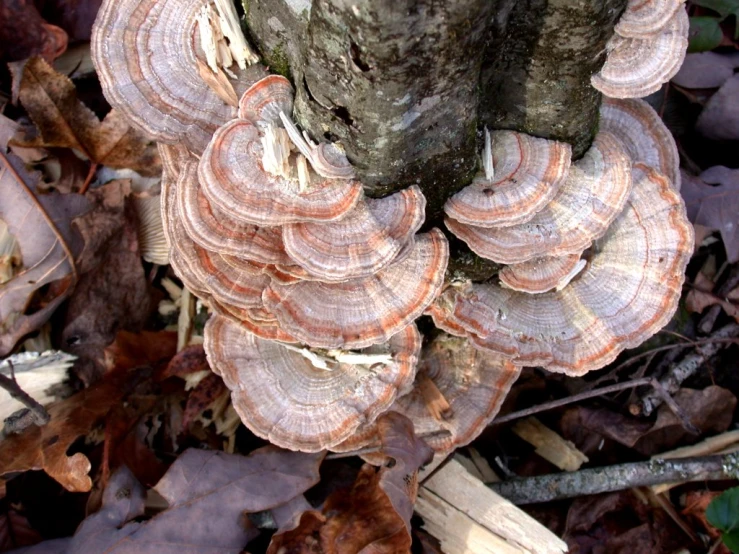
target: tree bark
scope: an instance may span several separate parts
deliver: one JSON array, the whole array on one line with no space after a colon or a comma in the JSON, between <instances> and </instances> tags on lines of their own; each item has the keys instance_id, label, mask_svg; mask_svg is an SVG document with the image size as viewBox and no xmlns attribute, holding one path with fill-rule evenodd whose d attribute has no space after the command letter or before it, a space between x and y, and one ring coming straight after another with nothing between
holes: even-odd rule
<instances>
[{"instance_id":1,"label":"tree bark","mask_svg":"<svg viewBox=\"0 0 739 554\"><path fill-rule=\"evenodd\" d=\"M481 88L484 98L481 102L480 121L492 129L511 129L532 135L568 142L573 146L573 158L578 159L588 149L597 130L601 94L590 86L590 78L605 62L605 44L613 33L613 28L625 7L627 0L499 0L481 75Z\"/></svg>"},{"instance_id":2,"label":"tree bark","mask_svg":"<svg viewBox=\"0 0 739 554\"><path fill-rule=\"evenodd\" d=\"M248 32L272 70L290 77L296 87L295 119L315 139L341 142L370 196L381 197L416 183L427 198L426 227L443 227L443 202L470 182L479 167L478 154L482 140L482 127L511 129L570 142L577 157L588 148L597 128L600 94L590 86L590 77L603 63L606 42L627 0L458 0L449 3L436 0L279 0L244 0ZM461 241L452 240L450 277L484 280L495 274L498 265L473 255Z\"/></svg>"}]
</instances>

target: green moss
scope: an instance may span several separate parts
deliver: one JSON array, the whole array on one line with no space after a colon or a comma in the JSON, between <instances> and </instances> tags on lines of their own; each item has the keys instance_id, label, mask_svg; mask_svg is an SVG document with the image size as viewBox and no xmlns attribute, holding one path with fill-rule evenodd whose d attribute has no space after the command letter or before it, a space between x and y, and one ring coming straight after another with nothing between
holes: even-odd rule
<instances>
[{"instance_id":1,"label":"green moss","mask_svg":"<svg viewBox=\"0 0 739 554\"><path fill-rule=\"evenodd\" d=\"M278 74L292 80L292 76L288 57L285 50L285 45L281 42L266 55L265 57L272 73Z\"/></svg>"}]
</instances>

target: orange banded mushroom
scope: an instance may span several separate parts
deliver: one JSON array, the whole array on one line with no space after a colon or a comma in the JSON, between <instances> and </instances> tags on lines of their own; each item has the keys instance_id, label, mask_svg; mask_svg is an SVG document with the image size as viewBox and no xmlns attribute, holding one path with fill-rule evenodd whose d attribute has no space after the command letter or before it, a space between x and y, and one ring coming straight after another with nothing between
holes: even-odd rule
<instances>
[{"instance_id":1,"label":"orange banded mushroom","mask_svg":"<svg viewBox=\"0 0 739 554\"><path fill-rule=\"evenodd\" d=\"M410 325L381 345L376 345L357 353L344 352L321 355L306 349L257 338L242 327L225 318L215 316L208 321L205 330L205 347L209 362L214 371L223 377L225 384L231 389L233 405L244 423L256 434L281 447L309 452L316 452L330 447L348 438L360 425L372 422L391 405L399 391L408 390L414 378L421 340L415 325Z\"/></svg>"},{"instance_id":2,"label":"orange banded mushroom","mask_svg":"<svg viewBox=\"0 0 739 554\"><path fill-rule=\"evenodd\" d=\"M92 58L106 98L112 106L124 113L135 126L141 128L159 142L174 143L181 140L195 153L202 152L215 130L235 116L235 109L227 104L202 79L199 72L199 63L206 64L206 58L197 50L198 36L198 14L207 4L206 0L150 0L132 1L104 0L93 27L91 43ZM253 70L254 76L243 80L254 80L261 70Z\"/></svg>"},{"instance_id":3,"label":"orange banded mushroom","mask_svg":"<svg viewBox=\"0 0 739 554\"><path fill-rule=\"evenodd\" d=\"M535 258L526 262L506 266L498 273L502 285L513 290L530 293L542 293L552 289L561 290L585 267L586 261L577 254L569 254L569 255Z\"/></svg>"},{"instance_id":4,"label":"orange banded mushroom","mask_svg":"<svg viewBox=\"0 0 739 554\"><path fill-rule=\"evenodd\" d=\"M679 167L680 163L677 146L674 138L656 111L646 102L640 99L618 99L604 98L600 111L600 130L613 134L625 146L633 162L642 162L658 171L669 178L675 188L679 191L681 180Z\"/></svg>"},{"instance_id":5,"label":"orange banded mushroom","mask_svg":"<svg viewBox=\"0 0 739 554\"><path fill-rule=\"evenodd\" d=\"M570 165L571 147L566 143L549 140L511 131L497 131L490 133L486 130L486 145L483 154L484 173L476 177L471 184L449 199L443 207L448 216L461 223L483 227L501 227L523 223L531 219L552 200L567 176Z\"/></svg>"},{"instance_id":6,"label":"orange banded mushroom","mask_svg":"<svg viewBox=\"0 0 739 554\"><path fill-rule=\"evenodd\" d=\"M613 98L638 98L646 96L656 91L676 74L684 59L688 43L689 19L686 10L680 7L664 27L654 34L639 38L628 38L615 34L610 40L607 46L607 59L601 70L591 78L591 85L606 96Z\"/></svg>"},{"instance_id":7,"label":"orange banded mushroom","mask_svg":"<svg viewBox=\"0 0 739 554\"><path fill-rule=\"evenodd\" d=\"M634 169L634 187L624 210L602 239L595 242L592 256L586 268L561 291L532 295L489 284L471 286L466 289L448 289L437 302L438 312L453 325L463 328L476 346L507 355L518 365L541 365L547 369L572 375L580 375L608 364L624 349L638 346L664 326L676 310L681 292L685 269L693 250L693 231L680 196L671 186L668 178L639 162Z\"/></svg>"},{"instance_id":8,"label":"orange banded mushroom","mask_svg":"<svg viewBox=\"0 0 739 554\"><path fill-rule=\"evenodd\" d=\"M658 32L669 23L670 19L675 15L676 11L683 8L684 0L629 0L626 9L619 20L615 27L615 32L624 37L639 38L645 38Z\"/></svg>"},{"instance_id":9,"label":"orange banded mushroom","mask_svg":"<svg viewBox=\"0 0 739 554\"><path fill-rule=\"evenodd\" d=\"M601 236L623 208L631 188L631 161L621 143L612 134L601 132L596 137L591 147L582 159L571 166L566 180L552 201L526 223L508 227L488 228L466 225L450 218L445 221L450 231L463 240L479 255L500 263L518 263L546 255L553 256L582 252L596 239Z\"/></svg>"},{"instance_id":10,"label":"orange banded mushroom","mask_svg":"<svg viewBox=\"0 0 739 554\"><path fill-rule=\"evenodd\" d=\"M202 156L199 166L199 179L204 193L213 206L244 222L259 225L280 225L308 221L333 221L341 219L353 208L362 196L362 185L357 181L342 181L326 179L313 179L308 189L302 192L299 181L268 173L262 166L263 149L259 129L249 121L237 119L228 123L217 130Z\"/></svg>"},{"instance_id":11,"label":"orange banded mushroom","mask_svg":"<svg viewBox=\"0 0 739 554\"><path fill-rule=\"evenodd\" d=\"M406 258L369 277L336 283L325 283L317 281L305 281L283 286L274 282L264 291L263 298L265 307L274 314L283 329L303 342L312 346L326 348L361 348L386 341L419 317L440 292L448 259L448 245L443 233L437 229L417 236L412 250Z\"/></svg>"},{"instance_id":12,"label":"orange banded mushroom","mask_svg":"<svg viewBox=\"0 0 739 554\"><path fill-rule=\"evenodd\" d=\"M404 414L414 423L414 433L429 436L425 440L437 454L444 456L459 447L467 445L478 436L495 417L511 387L520 374L520 369L502 356L479 351L471 345L467 339L442 334L437 337L423 350L414 387L408 394L398 397L388 410ZM369 424L361 427L347 440L331 448L333 451L342 452L354 451L379 442L376 424ZM438 413L433 406L434 401L426 391L427 387L435 389L432 394L439 395L445 405L444 413ZM433 434L443 430L449 431L449 435Z\"/></svg>"},{"instance_id":13,"label":"orange banded mushroom","mask_svg":"<svg viewBox=\"0 0 739 554\"><path fill-rule=\"evenodd\" d=\"M283 226L284 247L289 257L319 280L331 282L366 277L381 270L396 259L402 248L410 242L424 220L425 199L417 185L381 199L363 199L340 221L332 223L296 223Z\"/></svg>"}]
</instances>

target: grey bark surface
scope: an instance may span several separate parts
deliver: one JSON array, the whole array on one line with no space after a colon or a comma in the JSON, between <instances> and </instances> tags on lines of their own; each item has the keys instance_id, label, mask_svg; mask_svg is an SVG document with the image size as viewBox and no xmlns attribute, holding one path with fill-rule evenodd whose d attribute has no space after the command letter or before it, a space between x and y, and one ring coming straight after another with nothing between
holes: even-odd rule
<instances>
[{"instance_id":1,"label":"grey bark surface","mask_svg":"<svg viewBox=\"0 0 739 554\"><path fill-rule=\"evenodd\" d=\"M605 60L605 46L626 4L626 0L499 0L481 75L480 121L492 129L513 129L537 136L568 142L573 146L573 156L576 160L587 150L596 132L601 94L590 86L590 77L599 70Z\"/></svg>"},{"instance_id":2,"label":"grey bark surface","mask_svg":"<svg viewBox=\"0 0 739 554\"><path fill-rule=\"evenodd\" d=\"M571 142L578 156L588 147L597 127L600 94L590 87L589 77L604 61L604 47L627 0L457 0L451 3L434 0L243 0L249 34L274 72L290 77L296 89L295 120L316 140L340 141L370 196L381 197L416 183L427 198L426 227L443 227L443 204L450 196L468 184L478 169L482 127L512 129ZM485 280L496 273L498 266L473 254L461 241L452 240L449 276Z\"/></svg>"},{"instance_id":3,"label":"grey bark surface","mask_svg":"<svg viewBox=\"0 0 739 554\"><path fill-rule=\"evenodd\" d=\"M492 490L517 505L544 502L569 498L674 482L691 482L709 480L736 479L739 468L739 456L735 453L730 454L667 460L657 458L647 461L595 468L590 468L574 472L560 473L498 482L489 485Z\"/></svg>"}]
</instances>

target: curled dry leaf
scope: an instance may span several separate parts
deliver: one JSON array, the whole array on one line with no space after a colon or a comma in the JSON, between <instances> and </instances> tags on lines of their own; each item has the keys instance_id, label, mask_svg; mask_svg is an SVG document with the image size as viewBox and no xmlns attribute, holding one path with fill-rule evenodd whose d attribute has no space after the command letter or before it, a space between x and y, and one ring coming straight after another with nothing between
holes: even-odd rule
<instances>
[{"instance_id":1,"label":"curled dry leaf","mask_svg":"<svg viewBox=\"0 0 739 554\"><path fill-rule=\"evenodd\" d=\"M325 502L323 512L307 511L302 514L297 527L291 525L281 530L274 536L267 552L273 554L280 552L394 553L409 552L411 544L410 521L418 487L417 478L418 469L432 458L433 452L424 441L414 435L412 422L398 413L389 412L377 419L382 443L382 453L393 459L377 472L370 464L363 466L352 488L335 492Z\"/></svg>"},{"instance_id":2,"label":"curled dry leaf","mask_svg":"<svg viewBox=\"0 0 739 554\"><path fill-rule=\"evenodd\" d=\"M90 490L92 483L88 473L91 467L90 460L80 452L67 457L67 451L76 440L90 431L124 395L124 388L112 380L107 380L86 389L67 399L48 406L48 412L51 417L50 423L43 427L30 427L21 434L6 438L0 451L0 475L29 470L43 470L68 490L74 492L85 492Z\"/></svg>"},{"instance_id":3,"label":"curled dry leaf","mask_svg":"<svg viewBox=\"0 0 739 554\"><path fill-rule=\"evenodd\" d=\"M74 194L36 196L36 188L39 178L26 172L21 161L11 154L5 155L0 152L0 217L18 242L22 256L22 271L16 271L14 277L0 286L0 356L6 356L23 336L38 329L51 315L58 306L71 292L78 278L78 274L74 259L79 241L71 227L71 220L88 209L88 204L84 197ZM55 282L52 294L39 309L29 315L25 313L35 292L42 287Z\"/></svg>"},{"instance_id":4,"label":"curled dry leaf","mask_svg":"<svg viewBox=\"0 0 739 554\"><path fill-rule=\"evenodd\" d=\"M734 263L739 260L739 189L739 170L733 170L720 166L716 166L705 171L698 177L693 177L683 172L683 185L681 193L685 201L689 219L695 224L703 226L720 231L729 262Z\"/></svg>"},{"instance_id":5,"label":"curled dry leaf","mask_svg":"<svg viewBox=\"0 0 739 554\"><path fill-rule=\"evenodd\" d=\"M323 459L323 454L308 455L280 450L270 446L255 451L248 456L232 455L219 452L190 449L181 454L154 488L169 503L169 507L145 522L132 521L144 515L145 490L129 470L123 467L112 476L104 493L102 509L84 519L64 551L70 552L238 552L258 533L244 516L244 512L255 512L269 509L289 501L317 483L319 479L318 467Z\"/></svg>"},{"instance_id":6,"label":"curled dry leaf","mask_svg":"<svg viewBox=\"0 0 739 554\"><path fill-rule=\"evenodd\" d=\"M714 140L739 140L739 107L736 99L739 94L739 75L732 75L710 99L701 113L696 123L696 130L705 137Z\"/></svg>"},{"instance_id":7,"label":"curled dry leaf","mask_svg":"<svg viewBox=\"0 0 739 554\"><path fill-rule=\"evenodd\" d=\"M44 61L39 58L33 58L24 65L22 76L15 74L14 78L20 81L20 101L37 127L38 135L27 129L25 136L15 135L14 144L26 147L59 147L75 149L95 163L112 167L133 169L145 174L159 173L160 163L155 143L127 123L123 115L113 110L101 122L93 112L78 99L75 87L71 80L55 71Z\"/></svg>"}]
</instances>

